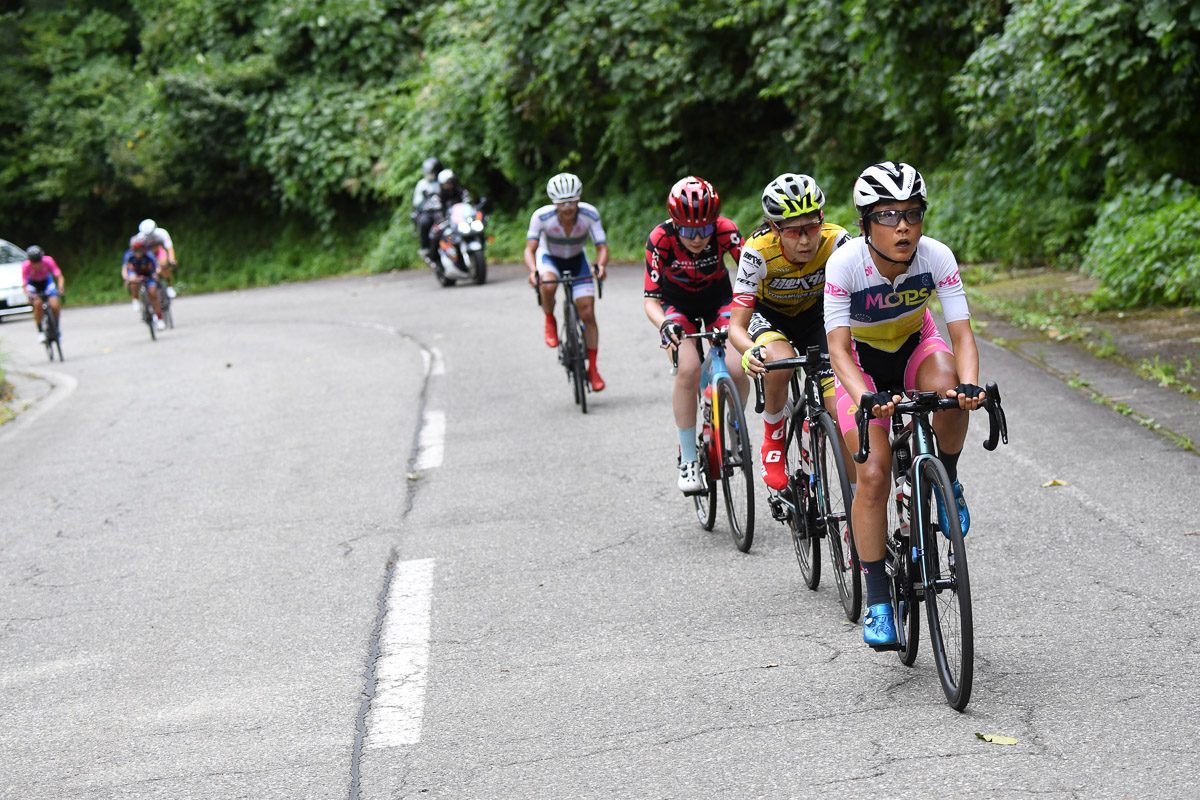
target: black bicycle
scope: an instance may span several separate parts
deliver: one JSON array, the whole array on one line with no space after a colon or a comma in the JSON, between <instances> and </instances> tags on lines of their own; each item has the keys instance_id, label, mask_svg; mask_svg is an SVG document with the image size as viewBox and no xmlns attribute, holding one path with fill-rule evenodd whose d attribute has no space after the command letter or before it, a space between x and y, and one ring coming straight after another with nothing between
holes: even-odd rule
<instances>
[{"instance_id":1,"label":"black bicycle","mask_svg":"<svg viewBox=\"0 0 1200 800\"><path fill-rule=\"evenodd\" d=\"M891 581L892 603L898 638L897 645L875 647L879 650L896 649L903 664L910 667L916 658L919 641L918 603L925 602L929 635L942 688L950 705L960 711L969 703L973 677L973 624L967 555L951 482L942 462L938 459L930 416L933 412L959 408L959 399L941 397L937 392L893 392L907 398L896 404L891 421L892 474L895 502L889 502L886 538L886 569ZM982 406L989 414L990 429L983 448L993 451L999 441L1008 442L1007 427L998 387L993 381L985 386L986 398ZM869 450L868 428L874 395L864 393L857 414L860 451L853 456L858 463L865 463ZM946 526L943 530L936 511L939 504L946 510ZM912 418L906 426L904 415Z\"/></svg>"},{"instance_id":2,"label":"black bicycle","mask_svg":"<svg viewBox=\"0 0 1200 800\"><path fill-rule=\"evenodd\" d=\"M682 326L675 326L675 336L681 341L693 339L702 363L697 399L699 424L697 434L698 472L704 489L692 495L698 520L705 530L711 531L715 523L717 507L717 483L721 484L732 535L736 546L742 552L748 552L752 544L754 531L753 459L742 400L725 363L725 349L728 332L726 328L685 335ZM678 350L672 352L673 369L678 370ZM703 352L702 342L706 338L710 343L707 355ZM703 323L697 320L697 328Z\"/></svg>"},{"instance_id":3,"label":"black bicycle","mask_svg":"<svg viewBox=\"0 0 1200 800\"><path fill-rule=\"evenodd\" d=\"M575 275L568 273L562 278L547 281L542 279L540 272L535 272L535 286L537 302L541 307L541 285L546 284L561 284L565 287L564 291L563 310L559 334L558 357L559 361L566 369L568 381L573 387L575 401L583 413L587 413L587 393L591 390L588 380L587 352L584 336L584 326L578 315L571 288L574 284L593 279L592 275ZM597 298L602 296L602 280L595 278L597 289Z\"/></svg>"},{"instance_id":4,"label":"black bicycle","mask_svg":"<svg viewBox=\"0 0 1200 800\"><path fill-rule=\"evenodd\" d=\"M847 464L836 422L822 402L822 383L834 377L828 356L816 346L809 346L805 355L763 363L766 370L803 369L805 377L802 390L797 371L792 372L790 384L791 409L785 418L785 450L788 467L788 486L781 492L770 492L769 501L774 518L788 525L803 578L811 591L818 589L821 573L820 554L822 538L826 541L834 576L843 610L850 621L858 620L862 599L862 577L849 514L853 497ZM762 413L765 406L762 375L755 378L757 412Z\"/></svg>"},{"instance_id":5,"label":"black bicycle","mask_svg":"<svg viewBox=\"0 0 1200 800\"><path fill-rule=\"evenodd\" d=\"M144 324L148 326L152 340L156 340L157 336L157 332L154 309L145 280L139 281L138 293L142 314L141 318ZM160 291L160 308L163 308L164 320L164 324L166 317L167 311L162 305L162 298L166 295L165 291Z\"/></svg>"},{"instance_id":6,"label":"black bicycle","mask_svg":"<svg viewBox=\"0 0 1200 800\"><path fill-rule=\"evenodd\" d=\"M37 292L36 297L40 299L42 307L42 325L41 332L45 335L44 344L49 360L53 361L57 349L58 361L63 361L60 330L58 316L49 302L49 296L43 292Z\"/></svg>"}]
</instances>

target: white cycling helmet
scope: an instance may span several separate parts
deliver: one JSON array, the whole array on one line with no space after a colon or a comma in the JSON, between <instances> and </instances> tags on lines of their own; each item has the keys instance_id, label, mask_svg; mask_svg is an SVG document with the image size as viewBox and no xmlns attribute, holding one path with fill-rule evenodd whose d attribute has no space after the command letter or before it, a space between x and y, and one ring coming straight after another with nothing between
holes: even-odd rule
<instances>
[{"instance_id":1,"label":"white cycling helmet","mask_svg":"<svg viewBox=\"0 0 1200 800\"><path fill-rule=\"evenodd\" d=\"M547 194L553 203L571 202L580 200L582 192L582 182L578 176L570 173L559 173L549 180L547 186Z\"/></svg>"},{"instance_id":2,"label":"white cycling helmet","mask_svg":"<svg viewBox=\"0 0 1200 800\"><path fill-rule=\"evenodd\" d=\"M778 223L788 219L821 211L825 202L825 196L813 178L805 174L783 173L766 186L760 199L765 216L772 221Z\"/></svg>"},{"instance_id":3,"label":"white cycling helmet","mask_svg":"<svg viewBox=\"0 0 1200 800\"><path fill-rule=\"evenodd\" d=\"M904 201L918 197L924 205L926 201L926 185L920 173L908 163L887 161L867 167L855 182L853 188L853 202L860 215L868 213L874 205L884 201Z\"/></svg>"},{"instance_id":4,"label":"white cycling helmet","mask_svg":"<svg viewBox=\"0 0 1200 800\"><path fill-rule=\"evenodd\" d=\"M457 179L455 174L450 168L445 168L438 173L437 178L439 184L446 184L454 182Z\"/></svg>"},{"instance_id":5,"label":"white cycling helmet","mask_svg":"<svg viewBox=\"0 0 1200 800\"><path fill-rule=\"evenodd\" d=\"M153 233L157 228L156 222L152 219L147 218L140 222L138 228L139 233L147 236Z\"/></svg>"}]
</instances>

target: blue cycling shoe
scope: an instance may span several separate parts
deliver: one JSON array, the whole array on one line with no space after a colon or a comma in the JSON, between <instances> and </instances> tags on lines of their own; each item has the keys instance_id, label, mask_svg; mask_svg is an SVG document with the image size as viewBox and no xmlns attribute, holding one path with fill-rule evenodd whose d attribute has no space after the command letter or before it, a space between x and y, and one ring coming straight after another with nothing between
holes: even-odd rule
<instances>
[{"instance_id":1,"label":"blue cycling shoe","mask_svg":"<svg viewBox=\"0 0 1200 800\"><path fill-rule=\"evenodd\" d=\"M955 480L952 485L962 534L966 536L970 525L970 515L963 494L963 490L960 482ZM939 526L944 535L949 538L947 531L948 527L945 508L942 499L942 494L936 494Z\"/></svg>"},{"instance_id":2,"label":"blue cycling shoe","mask_svg":"<svg viewBox=\"0 0 1200 800\"><path fill-rule=\"evenodd\" d=\"M884 647L898 644L897 632L895 627L892 607L890 603L882 603L868 607L863 619L863 634L864 642L873 647Z\"/></svg>"}]
</instances>

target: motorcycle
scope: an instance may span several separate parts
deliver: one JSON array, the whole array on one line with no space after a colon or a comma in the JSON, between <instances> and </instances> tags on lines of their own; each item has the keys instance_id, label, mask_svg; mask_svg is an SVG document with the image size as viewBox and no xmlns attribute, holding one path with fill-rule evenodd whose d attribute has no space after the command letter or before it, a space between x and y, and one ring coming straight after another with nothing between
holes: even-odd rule
<instances>
[{"instance_id":1,"label":"motorcycle","mask_svg":"<svg viewBox=\"0 0 1200 800\"><path fill-rule=\"evenodd\" d=\"M487 275L486 257L484 252L486 219L482 209L484 200L477 206L468 202L462 202L452 205L447 216L435 224L430 235L431 242L436 243L433 258L427 260L442 286L453 286L457 281L471 279L476 285L485 283Z\"/></svg>"}]
</instances>

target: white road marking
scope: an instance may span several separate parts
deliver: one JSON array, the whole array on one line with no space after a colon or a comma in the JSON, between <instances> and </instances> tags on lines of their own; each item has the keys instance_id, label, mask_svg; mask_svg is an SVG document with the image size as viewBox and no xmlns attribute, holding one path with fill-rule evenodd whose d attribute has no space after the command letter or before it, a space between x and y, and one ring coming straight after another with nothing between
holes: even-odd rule
<instances>
[{"instance_id":1,"label":"white road marking","mask_svg":"<svg viewBox=\"0 0 1200 800\"><path fill-rule=\"evenodd\" d=\"M432 376L445 375L445 362L440 350L437 347L421 351L426 374Z\"/></svg>"},{"instance_id":2,"label":"white road marking","mask_svg":"<svg viewBox=\"0 0 1200 800\"><path fill-rule=\"evenodd\" d=\"M440 466L443 460L446 423L444 411L427 411L424 416L418 447L418 454L414 468L418 471Z\"/></svg>"},{"instance_id":3,"label":"white road marking","mask_svg":"<svg viewBox=\"0 0 1200 800\"><path fill-rule=\"evenodd\" d=\"M387 608L380 636L375 695L371 703L364 746L370 748L407 746L416 744L420 739L429 653L434 559L421 559L401 563L396 566L387 599Z\"/></svg>"}]
</instances>

